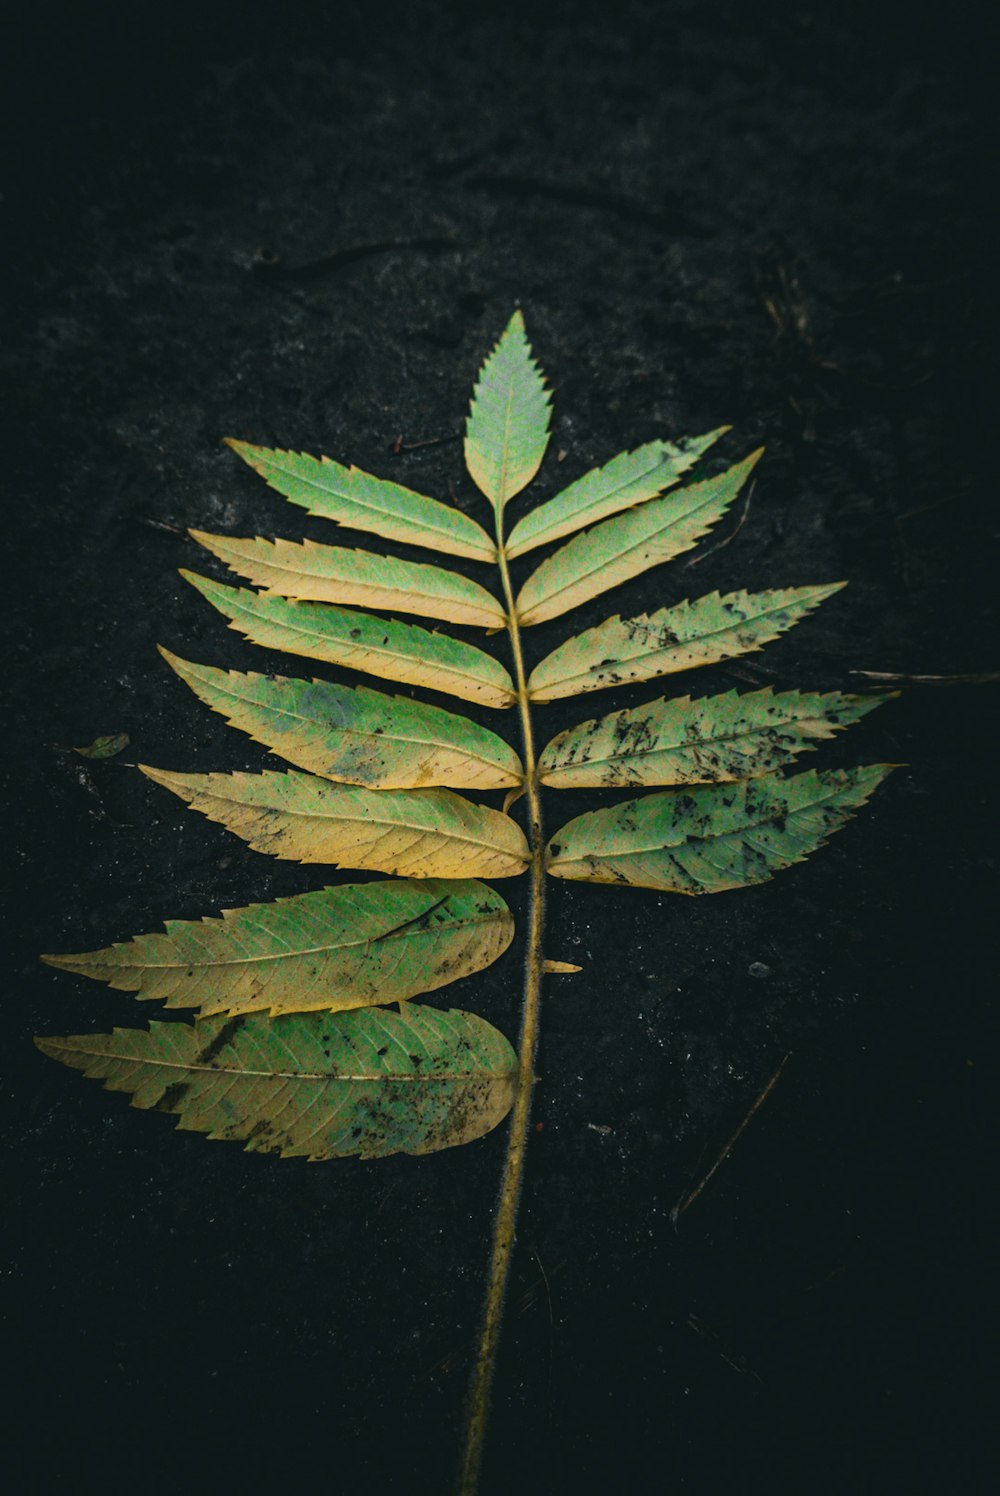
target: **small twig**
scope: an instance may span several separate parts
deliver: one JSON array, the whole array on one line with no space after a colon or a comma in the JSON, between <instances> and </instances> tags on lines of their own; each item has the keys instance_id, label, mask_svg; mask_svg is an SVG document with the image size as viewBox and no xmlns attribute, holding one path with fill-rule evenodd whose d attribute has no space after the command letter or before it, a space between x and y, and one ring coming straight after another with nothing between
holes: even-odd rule
<instances>
[{"instance_id":1,"label":"small twig","mask_svg":"<svg viewBox=\"0 0 1000 1496\"><path fill-rule=\"evenodd\" d=\"M934 370L929 370L906 381L896 381L878 380L830 361L819 361L821 367L837 374L845 381L875 391L896 393L909 391L929 382L934 376Z\"/></svg>"},{"instance_id":2,"label":"small twig","mask_svg":"<svg viewBox=\"0 0 1000 1496\"><path fill-rule=\"evenodd\" d=\"M905 392L926 383L934 376L930 369L902 382L874 379L859 371L845 366L835 359L823 355L818 346L811 322L807 301L794 268L779 262L775 267L777 286L768 287L763 284L764 277L761 269L757 270L758 296L779 336L787 335L798 344L806 366L838 377L846 383L881 392ZM800 412L797 403L792 399L793 408Z\"/></svg>"},{"instance_id":3,"label":"small twig","mask_svg":"<svg viewBox=\"0 0 1000 1496\"><path fill-rule=\"evenodd\" d=\"M393 1193L400 1181L397 1179L385 1190L374 1212L374 1218L377 1219L385 1206L389 1198Z\"/></svg>"},{"instance_id":4,"label":"small twig","mask_svg":"<svg viewBox=\"0 0 1000 1496\"><path fill-rule=\"evenodd\" d=\"M899 525L912 519L936 510L954 501L955 495L950 494L944 497L900 513L896 518L896 524Z\"/></svg>"},{"instance_id":5,"label":"small twig","mask_svg":"<svg viewBox=\"0 0 1000 1496\"><path fill-rule=\"evenodd\" d=\"M537 1264L542 1277L546 1295L549 1325L547 1397L546 1404L548 1417L551 1417L555 1326L551 1290L548 1276L537 1250L533 1250L532 1254Z\"/></svg>"},{"instance_id":6,"label":"small twig","mask_svg":"<svg viewBox=\"0 0 1000 1496\"><path fill-rule=\"evenodd\" d=\"M550 1327L554 1332L554 1321L551 1290L548 1276L537 1250L533 1250L532 1254L538 1266L545 1289L547 1300L548 1316Z\"/></svg>"},{"instance_id":7,"label":"small twig","mask_svg":"<svg viewBox=\"0 0 1000 1496\"><path fill-rule=\"evenodd\" d=\"M266 250L257 250L252 263L253 271L266 274L269 278L292 279L304 279L337 270L346 265L378 255L406 249L430 251L451 250L457 248L457 241L444 235L373 242L349 247L331 252L310 261L292 265L286 264L283 257Z\"/></svg>"},{"instance_id":8,"label":"small twig","mask_svg":"<svg viewBox=\"0 0 1000 1496\"><path fill-rule=\"evenodd\" d=\"M1000 671L944 675L914 674L857 670L850 670L849 674L883 682L892 683L896 682L937 686L990 684L1000 681Z\"/></svg>"},{"instance_id":9,"label":"small twig","mask_svg":"<svg viewBox=\"0 0 1000 1496\"><path fill-rule=\"evenodd\" d=\"M142 517L140 522L146 526L165 533L176 535L185 535L187 532L182 528L162 520L146 517Z\"/></svg>"},{"instance_id":10,"label":"small twig","mask_svg":"<svg viewBox=\"0 0 1000 1496\"><path fill-rule=\"evenodd\" d=\"M550 1281L561 1273L566 1265L564 1261L557 1262L550 1274L546 1274L539 1259L538 1265L541 1270L541 1276L523 1290L516 1301L514 1309L515 1315L520 1319L537 1301L543 1287L548 1294L551 1303ZM467 1356L472 1343L470 1339L453 1349L429 1367L425 1376L449 1375L456 1371Z\"/></svg>"},{"instance_id":11,"label":"small twig","mask_svg":"<svg viewBox=\"0 0 1000 1496\"><path fill-rule=\"evenodd\" d=\"M796 1291L793 1297L798 1297L811 1293L833 1281L844 1276L848 1270L847 1263L841 1263L831 1269L816 1281L808 1284Z\"/></svg>"},{"instance_id":12,"label":"small twig","mask_svg":"<svg viewBox=\"0 0 1000 1496\"><path fill-rule=\"evenodd\" d=\"M690 1313L687 1318L687 1326L699 1335L713 1342L716 1350L721 1359L735 1371L741 1375L750 1375L757 1383L761 1381L760 1375L745 1364L736 1359L717 1332L694 1314Z\"/></svg>"},{"instance_id":13,"label":"small twig","mask_svg":"<svg viewBox=\"0 0 1000 1496\"><path fill-rule=\"evenodd\" d=\"M686 563L685 569L690 569L700 564L706 558L729 545L739 533L746 521L756 481L752 481L747 491L739 518L735 526L728 536L714 546L703 552Z\"/></svg>"},{"instance_id":14,"label":"small twig","mask_svg":"<svg viewBox=\"0 0 1000 1496\"><path fill-rule=\"evenodd\" d=\"M527 176L481 173L467 179L466 185L469 189L519 198L537 198L571 206L611 213L623 219L657 229L670 235L702 237L707 233L706 227L692 216L679 200L656 207L614 191L552 179L544 179Z\"/></svg>"},{"instance_id":15,"label":"small twig","mask_svg":"<svg viewBox=\"0 0 1000 1496\"><path fill-rule=\"evenodd\" d=\"M773 679L776 674L775 670L757 662L738 665L726 665L725 674L739 680L745 681L756 686L763 680Z\"/></svg>"},{"instance_id":16,"label":"small twig","mask_svg":"<svg viewBox=\"0 0 1000 1496\"><path fill-rule=\"evenodd\" d=\"M670 1213L670 1219L675 1224L680 1216L688 1209L701 1194L719 1169L729 1156L753 1117L776 1085L791 1055L786 1053L772 1076L755 1100L736 1130L725 1145L711 1167L696 1187L685 1196Z\"/></svg>"},{"instance_id":17,"label":"small twig","mask_svg":"<svg viewBox=\"0 0 1000 1496\"><path fill-rule=\"evenodd\" d=\"M449 443L460 440L460 435L456 433L443 436L418 440L414 442L404 442L402 434L398 435L389 446L389 450L395 455Z\"/></svg>"}]
</instances>

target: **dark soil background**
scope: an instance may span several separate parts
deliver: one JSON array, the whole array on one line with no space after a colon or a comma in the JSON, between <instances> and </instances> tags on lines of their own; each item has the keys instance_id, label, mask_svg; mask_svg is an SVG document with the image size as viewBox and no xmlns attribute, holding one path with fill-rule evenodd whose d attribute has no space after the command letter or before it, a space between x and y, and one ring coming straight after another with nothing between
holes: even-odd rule
<instances>
[{"instance_id":1,"label":"dark soil background","mask_svg":"<svg viewBox=\"0 0 1000 1496\"><path fill-rule=\"evenodd\" d=\"M10 123L3 175L6 569L10 884L4 1082L5 1471L9 1490L287 1488L445 1493L450 1487L504 1135L421 1161L282 1163L184 1133L40 1057L30 1038L135 1022L131 998L38 966L37 952L88 949L183 918L322 886L323 870L270 863L129 768L263 768L266 754L201 706L155 655L157 641L206 664L313 672L244 643L176 574L181 565L221 574L184 527L333 538L284 504L219 444L225 434L343 457L484 514L457 443L474 372L517 304L557 395L554 440L535 492L539 498L628 445L733 422L724 458L768 443L744 526L531 639L537 658L578 627L713 590L851 579L851 587L763 654L692 681L697 692L761 683L851 689L861 669L950 675L998 668L988 611L997 573L996 498L977 487L994 400L986 379L996 266L985 237L982 13L940 4L914 15L859 5L696 3L427 8L372 4L317 7L34 8L8 35ZM828 849L762 888L700 901L564 884L552 889L550 952L585 969L550 985L534 1138L484 1480L485 1493L979 1490L991 1340L985 1216L989 981L980 970L996 910L990 794L996 686L912 687L812 761L906 764ZM516 947L488 972L442 994L516 1034L520 971ZM718 1172L675 1224L670 1211L702 1178L784 1060L779 1079ZM641 698L608 693L547 710L544 731ZM132 739L121 761L87 764L64 747L120 730ZM593 800L549 794L552 827Z\"/></svg>"}]
</instances>

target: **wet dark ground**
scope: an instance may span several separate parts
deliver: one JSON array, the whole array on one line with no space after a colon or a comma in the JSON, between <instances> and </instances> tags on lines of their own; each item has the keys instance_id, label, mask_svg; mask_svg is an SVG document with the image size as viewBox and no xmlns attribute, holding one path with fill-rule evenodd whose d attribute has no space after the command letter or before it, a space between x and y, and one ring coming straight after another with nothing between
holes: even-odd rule
<instances>
[{"instance_id":1,"label":"wet dark ground","mask_svg":"<svg viewBox=\"0 0 1000 1496\"><path fill-rule=\"evenodd\" d=\"M175 1131L36 1054L30 1038L134 1022L131 998L38 966L37 952L88 949L182 918L323 885L323 870L272 864L117 761L87 765L60 746L127 731L127 759L175 769L262 768L265 753L201 706L156 657L158 641L197 661L253 669L264 660L176 577L181 564L211 570L184 527L331 537L290 511L219 444L223 435L332 453L484 513L455 441L478 362L518 303L556 392L556 432L537 495L639 441L733 422L728 456L768 443L746 522L725 548L641 579L573 620L580 626L711 590L851 579L850 589L746 666L703 673L698 691L761 683L851 689L859 669L941 674L997 669L989 606L997 570L995 497L979 488L993 399L985 384L995 270L984 236L978 13L938 5L900 24L886 9L721 3L429 10L378 5L129 15L32 12L10 53L17 148L5 167L4 447L10 848L3 1234L9 1489L283 1487L435 1493L448 1491L504 1136L427 1159L317 1165L271 1160ZM563 884L552 889L550 952L585 969L550 984L529 1175L483 1490L490 1492L978 1491L988 1415L989 970L995 828L990 818L996 687L912 688L824 752L823 763L904 762L874 804L811 861L754 890L699 901ZM517 950L446 996L517 1032ZM674 1225L670 1211L702 1178L784 1060L778 1080L724 1164ZM594 713L576 702L548 708L545 729ZM549 795L552 827L593 800ZM562 619L537 631L537 658L570 631ZM268 655L269 668L309 674L309 662ZM605 692L600 711L638 699Z\"/></svg>"}]
</instances>

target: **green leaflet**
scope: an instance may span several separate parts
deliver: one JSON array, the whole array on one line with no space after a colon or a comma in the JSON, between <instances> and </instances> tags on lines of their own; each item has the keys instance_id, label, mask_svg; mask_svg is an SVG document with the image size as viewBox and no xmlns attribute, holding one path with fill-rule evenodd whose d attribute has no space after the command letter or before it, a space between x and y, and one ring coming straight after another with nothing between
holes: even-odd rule
<instances>
[{"instance_id":1,"label":"green leaflet","mask_svg":"<svg viewBox=\"0 0 1000 1496\"><path fill-rule=\"evenodd\" d=\"M481 526L459 510L390 481L374 477L353 466L346 467L326 457L316 458L307 454L263 448L228 438L225 443L283 496L315 515L392 540L425 547L436 551L487 562L496 560L496 545Z\"/></svg>"},{"instance_id":2,"label":"green leaflet","mask_svg":"<svg viewBox=\"0 0 1000 1496\"><path fill-rule=\"evenodd\" d=\"M531 674L528 685L531 700L545 701L646 680L754 652L799 621L807 612L847 585L842 582L820 586L777 589L754 593L739 591L722 596L718 592L631 619L613 618L566 641L542 661Z\"/></svg>"},{"instance_id":3,"label":"green leaflet","mask_svg":"<svg viewBox=\"0 0 1000 1496\"><path fill-rule=\"evenodd\" d=\"M438 988L491 964L510 945L514 920L499 894L478 881L394 880L335 887L223 912L221 919L165 922L166 933L150 933L96 952L42 957L48 964L134 992L143 1000L163 1000L168 1008L200 1007L202 1015L270 1010L271 1014L355 1008L404 1000Z\"/></svg>"},{"instance_id":4,"label":"green leaflet","mask_svg":"<svg viewBox=\"0 0 1000 1496\"><path fill-rule=\"evenodd\" d=\"M504 1036L476 1015L408 1004L398 1012L376 1007L334 1014L310 1013L273 1020L260 1016L206 1019L196 1024L153 1022L147 1030L115 1029L112 1034L36 1039L42 1052L103 1082L106 1090L131 1092L133 1106L179 1114L178 1128L206 1133L213 1139L244 1141L247 1151L318 1160L351 1155L374 1159L395 1153L424 1154L471 1141L495 1127L508 1112L513 1098L516 1056Z\"/></svg>"},{"instance_id":5,"label":"green leaflet","mask_svg":"<svg viewBox=\"0 0 1000 1496\"><path fill-rule=\"evenodd\" d=\"M658 495L676 483L717 440L732 428L724 426L701 437L681 440L678 444L660 440L648 443L633 451L620 454L601 467L590 471L553 498L530 511L513 528L507 542L507 555L513 558Z\"/></svg>"},{"instance_id":6,"label":"green leaflet","mask_svg":"<svg viewBox=\"0 0 1000 1496\"><path fill-rule=\"evenodd\" d=\"M508 877L524 872L531 857L521 828L510 817L444 789L405 791L371 790L295 772L177 774L138 765L147 776L180 796L210 819L222 823L258 851L287 860L385 872L418 878Z\"/></svg>"},{"instance_id":7,"label":"green leaflet","mask_svg":"<svg viewBox=\"0 0 1000 1496\"><path fill-rule=\"evenodd\" d=\"M504 628L506 615L500 603L483 587L459 574L429 565L311 542L237 538L190 530L192 537L240 575L280 596L322 602L355 604L387 610L398 610L467 625L488 628Z\"/></svg>"},{"instance_id":8,"label":"green leaflet","mask_svg":"<svg viewBox=\"0 0 1000 1496\"><path fill-rule=\"evenodd\" d=\"M529 626L563 614L582 603L692 548L727 510L761 456L762 448L719 475L644 503L610 519L572 539L537 568L517 596L516 607L520 624Z\"/></svg>"},{"instance_id":9,"label":"green leaflet","mask_svg":"<svg viewBox=\"0 0 1000 1496\"><path fill-rule=\"evenodd\" d=\"M116 757L131 743L128 733L118 733L102 735L96 738L87 746L71 746L71 751L84 758L99 761L104 761Z\"/></svg>"},{"instance_id":10,"label":"green leaflet","mask_svg":"<svg viewBox=\"0 0 1000 1496\"><path fill-rule=\"evenodd\" d=\"M590 882L623 884L689 894L713 893L767 881L776 871L802 860L844 824L895 766L882 764L846 770L808 771L786 779L776 774L743 781L654 794L579 816L560 829L547 848L549 872L554 876Z\"/></svg>"},{"instance_id":11,"label":"green leaflet","mask_svg":"<svg viewBox=\"0 0 1000 1496\"><path fill-rule=\"evenodd\" d=\"M549 440L550 399L526 338L522 314L518 310L482 367L474 392L466 428L464 451L467 469L479 489L493 504L499 517L506 503L530 482L540 467Z\"/></svg>"},{"instance_id":12,"label":"green leaflet","mask_svg":"<svg viewBox=\"0 0 1000 1496\"><path fill-rule=\"evenodd\" d=\"M741 696L736 690L693 701L690 697L664 698L578 725L558 735L547 745L538 762L542 783L556 788L629 787L736 780L762 774L791 762L796 755L860 719L889 697L773 691L770 687Z\"/></svg>"},{"instance_id":13,"label":"green leaflet","mask_svg":"<svg viewBox=\"0 0 1000 1496\"><path fill-rule=\"evenodd\" d=\"M520 784L524 770L515 752L500 737L462 716L401 696L391 696L362 687L353 688L320 681L222 670L185 661L161 647L160 653L200 699L254 739L297 766L330 779L372 788L403 789L440 785L479 790L506 789Z\"/></svg>"},{"instance_id":14,"label":"green leaflet","mask_svg":"<svg viewBox=\"0 0 1000 1496\"><path fill-rule=\"evenodd\" d=\"M358 670L405 684L425 687L493 707L508 708L517 698L510 675L499 660L472 645L416 625L317 603L303 602L226 586L182 569L181 573L210 603L231 620L231 627L258 645Z\"/></svg>"}]
</instances>

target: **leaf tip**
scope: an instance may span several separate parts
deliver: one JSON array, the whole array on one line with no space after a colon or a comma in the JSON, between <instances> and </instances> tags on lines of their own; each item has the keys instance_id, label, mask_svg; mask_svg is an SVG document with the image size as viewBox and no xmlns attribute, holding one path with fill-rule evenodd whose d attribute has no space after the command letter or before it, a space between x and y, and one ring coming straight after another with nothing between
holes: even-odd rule
<instances>
[{"instance_id":1,"label":"leaf tip","mask_svg":"<svg viewBox=\"0 0 1000 1496\"><path fill-rule=\"evenodd\" d=\"M176 655L165 646L157 643L156 649L159 654L176 673L181 674L188 663Z\"/></svg>"},{"instance_id":2,"label":"leaf tip","mask_svg":"<svg viewBox=\"0 0 1000 1496\"><path fill-rule=\"evenodd\" d=\"M139 762L136 766L143 775L158 784L169 789L178 794L185 794L190 776L169 771L164 771Z\"/></svg>"},{"instance_id":3,"label":"leaf tip","mask_svg":"<svg viewBox=\"0 0 1000 1496\"><path fill-rule=\"evenodd\" d=\"M898 690L891 691L874 691L863 693L843 693L845 700L861 713L865 714L888 702L899 698L902 693Z\"/></svg>"},{"instance_id":4,"label":"leaf tip","mask_svg":"<svg viewBox=\"0 0 1000 1496\"><path fill-rule=\"evenodd\" d=\"M854 782L859 785L861 792L859 804L865 804L896 770L909 767L905 762L886 762L860 766L854 771L857 777Z\"/></svg>"},{"instance_id":5,"label":"leaf tip","mask_svg":"<svg viewBox=\"0 0 1000 1496\"><path fill-rule=\"evenodd\" d=\"M224 444L260 475L267 478L266 463L268 458L276 455L268 449L237 439L227 437L223 439Z\"/></svg>"},{"instance_id":6,"label":"leaf tip","mask_svg":"<svg viewBox=\"0 0 1000 1496\"><path fill-rule=\"evenodd\" d=\"M214 594L231 592L233 589L226 587L221 583L185 568L178 568L178 574L204 596L209 601L215 601Z\"/></svg>"}]
</instances>

